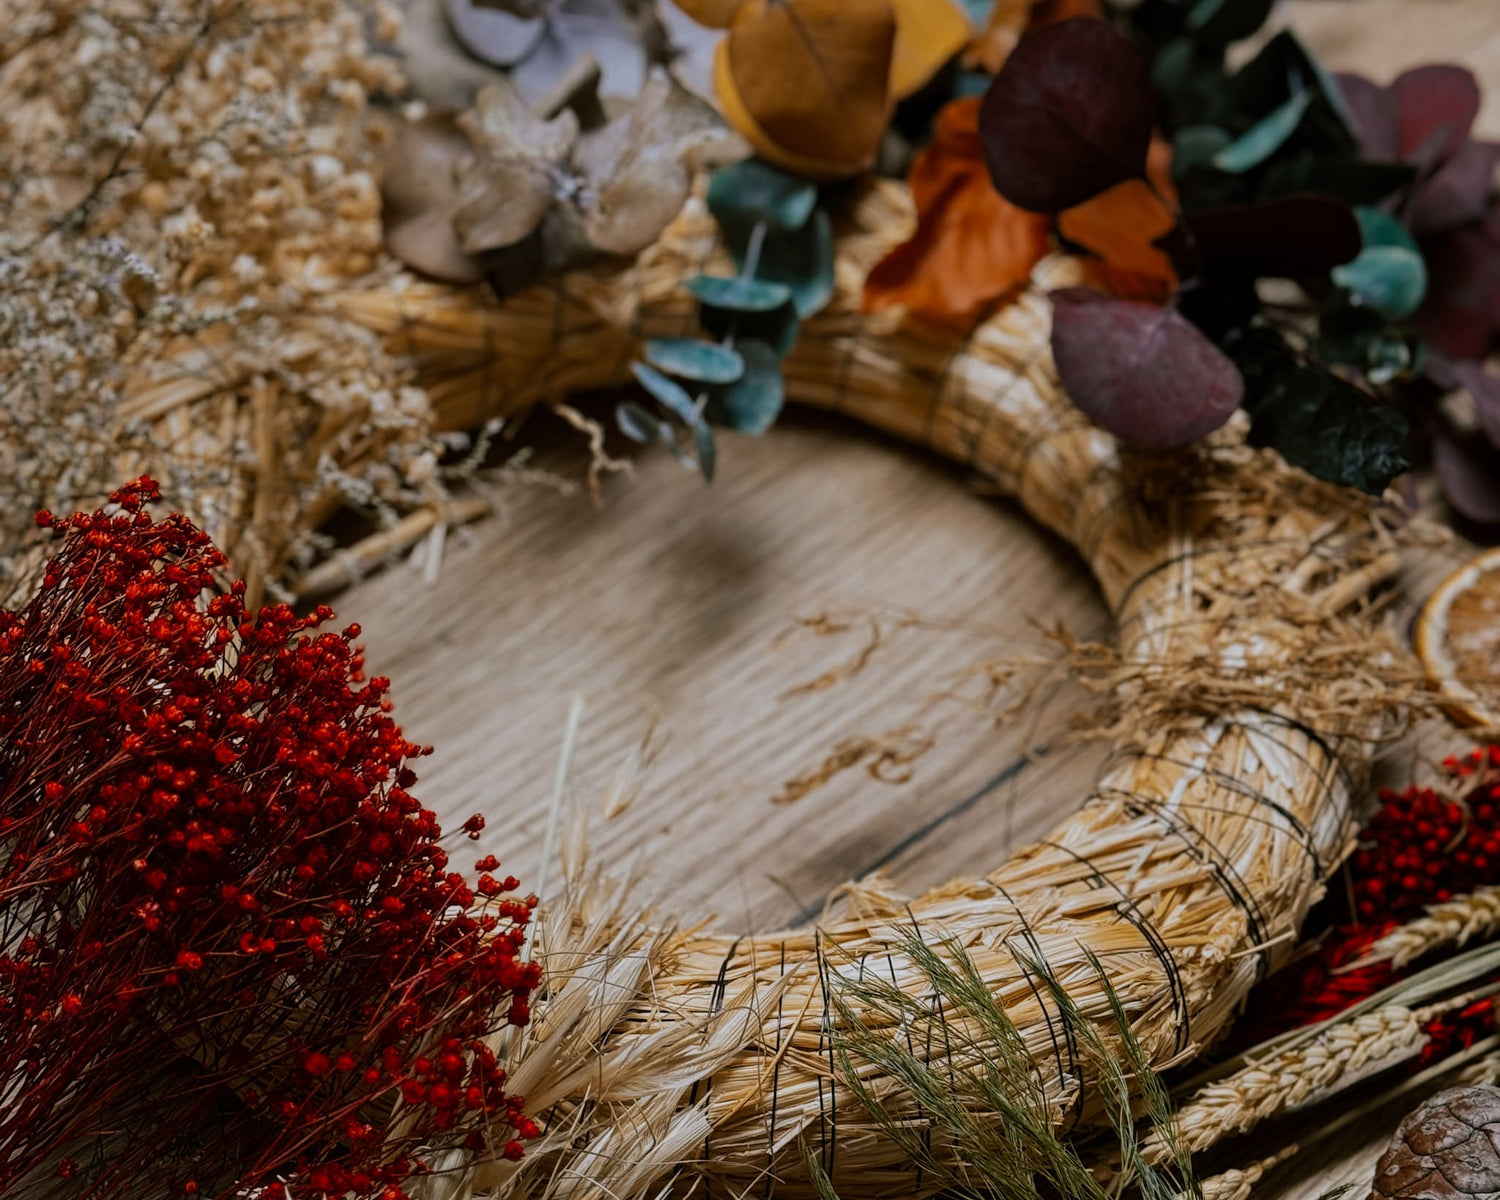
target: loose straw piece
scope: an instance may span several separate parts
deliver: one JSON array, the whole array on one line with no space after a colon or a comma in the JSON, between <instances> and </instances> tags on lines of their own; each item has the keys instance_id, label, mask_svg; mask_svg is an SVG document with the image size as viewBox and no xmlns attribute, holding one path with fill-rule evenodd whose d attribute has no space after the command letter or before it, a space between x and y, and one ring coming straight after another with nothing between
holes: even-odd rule
<instances>
[{"instance_id":1,"label":"loose straw piece","mask_svg":"<svg viewBox=\"0 0 1500 1200\"><path fill-rule=\"evenodd\" d=\"M1060 1126L1092 1118L1088 1073L1065 1022L1025 964L1040 964L1109 1040L1115 1020L1089 956L1102 961L1139 1042L1158 1067L1187 1059L1226 1027L1253 983L1285 956L1303 916L1351 845L1350 795L1362 785L1372 743L1390 733L1407 665L1380 630L1368 593L1395 571L1394 543L1371 500L1317 482L1246 446L1238 424L1177 455L1134 455L1086 421L1063 397L1049 355L1050 289L1078 281L1078 266L1064 257L1042 262L1028 291L962 340L921 333L859 310L866 269L912 228L909 196L897 185L875 185L840 232L834 301L809 321L784 365L789 397L853 416L972 468L1075 547L1092 567L1118 625L1119 743L1092 795L1046 839L988 874L910 898L877 881L847 889L847 914L815 928L754 937L638 932L609 953L644 952L650 961L637 998L586 1050L511 1065L549 1097L548 1128L568 1128L503 1176L506 1194L563 1196L658 1185L670 1171L698 1172L738 1193L775 1185L778 1196L807 1191L800 1146L807 1144L844 1194L927 1194L945 1186L940 1173L918 1171L839 1077L829 982L844 970L874 971L915 995L931 996L931 984L899 948L915 929L936 949L960 945L1023 1036ZM613 273L576 274L497 306L480 292L453 291L407 279L335 298L338 309L412 352L441 426L468 427L578 389L621 385L643 338L692 329L696 305L681 283L699 269L731 269L700 196L634 266ZM658 1151L672 1114L703 1111L710 1131L682 1165L662 1165ZM592 928L581 901L571 927L551 926L546 944L563 948ZM736 1003L758 1013L752 1027L717 1036ZM870 1078L870 1089L900 1105L900 1084ZM914 1045L912 1053L942 1065L944 1046Z\"/></svg>"}]
</instances>

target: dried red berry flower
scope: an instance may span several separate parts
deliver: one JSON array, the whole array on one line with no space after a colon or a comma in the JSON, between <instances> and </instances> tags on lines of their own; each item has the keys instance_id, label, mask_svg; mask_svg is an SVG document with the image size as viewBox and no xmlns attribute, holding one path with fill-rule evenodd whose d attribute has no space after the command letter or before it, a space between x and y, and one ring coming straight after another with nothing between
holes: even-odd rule
<instances>
[{"instance_id":1,"label":"dried red berry flower","mask_svg":"<svg viewBox=\"0 0 1500 1200\"><path fill-rule=\"evenodd\" d=\"M402 1182L447 1148L482 1146L497 1125L515 1133L495 1150L511 1156L534 1131L487 1041L493 1033L526 1020L539 969L520 956L531 900L481 900L465 877L449 872L436 818L412 796L410 761L422 753L388 717L387 680L363 678L357 627L326 633L327 608L302 617L283 605L247 612L243 584L218 585L223 556L182 516L153 521L142 509L158 491L148 479L116 492L108 509L61 519L38 514L62 539L34 599L20 612L0 612L0 1058L8 1099L0 1109L0 1194L43 1174L73 1180L74 1194L126 1198L166 1193L309 1198L403 1196Z\"/></svg>"},{"instance_id":2,"label":"dried red berry flower","mask_svg":"<svg viewBox=\"0 0 1500 1200\"><path fill-rule=\"evenodd\" d=\"M1325 1019L1388 986L1397 976L1386 962L1349 969L1378 938L1434 905L1493 883L1500 868L1500 745L1444 763L1461 800L1427 787L1381 792L1380 806L1366 823L1348 865L1347 894L1352 910L1329 934L1316 952L1269 980L1255 1009L1269 1015L1253 1023L1252 1036L1269 1036L1288 1028ZM1478 1028L1494 1021L1490 1007L1482 1005L1454 1017L1441 1019L1430 1028L1430 1051L1424 1051L1424 1064L1448 1045L1455 1049Z\"/></svg>"}]
</instances>

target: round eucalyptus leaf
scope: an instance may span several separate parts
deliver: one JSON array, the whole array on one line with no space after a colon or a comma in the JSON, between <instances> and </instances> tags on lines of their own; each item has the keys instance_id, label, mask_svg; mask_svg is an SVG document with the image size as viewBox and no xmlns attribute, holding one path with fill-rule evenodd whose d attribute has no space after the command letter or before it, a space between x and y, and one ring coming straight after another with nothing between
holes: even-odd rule
<instances>
[{"instance_id":1,"label":"round eucalyptus leaf","mask_svg":"<svg viewBox=\"0 0 1500 1200\"><path fill-rule=\"evenodd\" d=\"M1076 17L1040 27L1021 38L993 82L981 108L979 126L986 163L996 189L1013 204L1032 212L1054 212L1077 205L1124 180L1143 177L1156 107L1147 67L1131 42L1103 21Z\"/></svg>"},{"instance_id":2,"label":"round eucalyptus leaf","mask_svg":"<svg viewBox=\"0 0 1500 1200\"><path fill-rule=\"evenodd\" d=\"M741 313L766 313L777 309L791 300L791 291L786 285L739 277L718 277L699 274L688 279L686 285L689 291L704 304Z\"/></svg>"},{"instance_id":3,"label":"round eucalyptus leaf","mask_svg":"<svg viewBox=\"0 0 1500 1200\"><path fill-rule=\"evenodd\" d=\"M763 221L772 231L793 232L805 226L817 203L818 193L815 185L755 157L716 171L712 174L707 194L707 203L711 213L722 225L751 227Z\"/></svg>"},{"instance_id":4,"label":"round eucalyptus leaf","mask_svg":"<svg viewBox=\"0 0 1500 1200\"><path fill-rule=\"evenodd\" d=\"M1174 179L1181 180L1192 167L1202 165L1210 165L1216 155L1223 151L1233 140L1229 133L1218 126L1200 124L1182 126L1173 137L1172 175Z\"/></svg>"},{"instance_id":5,"label":"round eucalyptus leaf","mask_svg":"<svg viewBox=\"0 0 1500 1200\"><path fill-rule=\"evenodd\" d=\"M784 386L781 368L781 359L772 346L757 340L745 340L738 345L746 366L744 376L734 384L712 393L707 410L710 420L738 432L755 435L763 434L774 423L784 404Z\"/></svg>"},{"instance_id":6,"label":"round eucalyptus leaf","mask_svg":"<svg viewBox=\"0 0 1500 1200\"><path fill-rule=\"evenodd\" d=\"M1399 320L1416 311L1425 295L1427 284L1426 268L1421 254L1404 246L1374 245L1366 248L1351 262L1334 268L1331 274L1334 282L1347 289L1356 301L1371 308L1390 320Z\"/></svg>"},{"instance_id":7,"label":"round eucalyptus leaf","mask_svg":"<svg viewBox=\"0 0 1500 1200\"><path fill-rule=\"evenodd\" d=\"M774 244L768 243L759 275L772 281L784 283L791 288L793 302L799 317L804 319L820 311L832 297L834 289L834 242L831 219L826 211L819 209L799 233L776 239Z\"/></svg>"},{"instance_id":8,"label":"round eucalyptus leaf","mask_svg":"<svg viewBox=\"0 0 1500 1200\"><path fill-rule=\"evenodd\" d=\"M745 373L745 364L740 354L730 347L691 338L663 338L647 340L645 347L645 356L648 362L668 374L700 384L731 384Z\"/></svg>"},{"instance_id":9,"label":"round eucalyptus leaf","mask_svg":"<svg viewBox=\"0 0 1500 1200\"><path fill-rule=\"evenodd\" d=\"M1418 245L1402 223L1394 215L1372 206L1357 206L1354 210L1360 229L1364 247L1398 247L1420 253Z\"/></svg>"}]
</instances>

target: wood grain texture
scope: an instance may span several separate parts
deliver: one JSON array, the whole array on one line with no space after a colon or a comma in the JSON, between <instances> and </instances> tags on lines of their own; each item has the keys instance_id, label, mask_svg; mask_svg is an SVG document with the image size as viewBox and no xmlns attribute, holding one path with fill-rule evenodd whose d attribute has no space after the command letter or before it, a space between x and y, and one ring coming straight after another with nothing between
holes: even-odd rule
<instances>
[{"instance_id":1,"label":"wood grain texture","mask_svg":"<svg viewBox=\"0 0 1500 1200\"><path fill-rule=\"evenodd\" d=\"M792 418L767 439L723 438L724 476L710 489L662 455L639 458L636 479L611 485L603 509L538 488L511 494L506 519L478 525L446 552L437 586L424 588L414 567L396 567L341 596L339 613L363 624L372 670L394 678L397 713L410 735L437 747L422 769L422 793L451 827L476 810L491 822L479 844L528 881L537 878L538 827L549 800L569 697L580 693L587 704L569 783L575 797L592 806L656 724L636 799L622 815L599 824L592 842L601 862L638 865L647 887L678 913L717 913L737 927L767 929L819 907L830 888L894 860L913 883L986 868L1056 818L1056 807L1029 802L1040 776L1058 796L1081 796L1093 769L1087 752L1029 757L1080 703L1065 684L1042 693L1051 703L997 728L985 665L1051 653L1039 626L1060 624L1084 636L1103 636L1107 620L1081 566L1014 509L975 495L958 475L932 458L826 419ZM790 804L775 799L838 753L870 743L869 751ZM580 464L560 451L558 470L577 474Z\"/></svg>"},{"instance_id":2,"label":"wood grain texture","mask_svg":"<svg viewBox=\"0 0 1500 1200\"><path fill-rule=\"evenodd\" d=\"M338 597L339 616L363 624L371 670L392 676L398 716L411 736L434 745L418 791L452 827L477 810L490 822L478 844L533 886L541 876L540 837L570 697L587 703L568 787L577 803L596 810L633 758L643 758L623 813L595 821L590 848L597 861L642 875L642 895L677 913L711 915L735 931L761 931L815 914L839 883L880 868L912 888L987 869L1049 826L1087 791L1099 751L1059 746L1059 733L1088 703L1080 688L1058 683L1031 709L998 723L994 713L1019 694L1015 686L988 697L984 666L1049 653L1041 628L1060 624L1082 637L1107 635L1107 619L1084 569L1010 505L976 496L961 474L929 457L835 420L792 415L762 440L723 436L719 480L709 489L662 455L639 458L634 479L607 482L603 508L538 487L506 491L507 515L449 539L436 586L424 586L418 567L395 566ZM1334 69L1355 69L1382 81L1408 65L1441 59L1467 62L1488 90L1480 127L1500 135L1500 4L1493 0L1299 0L1278 10ZM1395 1118L1303 1152L1256 1191L1256 1196L1308 1200L1340 1182L1364 1183ZM1393 752L1400 769L1459 743L1441 726ZM849 762L792 804L773 798L841 752ZM1413 595L1464 551L1460 545L1413 560ZM576 478L581 459L567 447L544 452L542 463Z\"/></svg>"}]
</instances>

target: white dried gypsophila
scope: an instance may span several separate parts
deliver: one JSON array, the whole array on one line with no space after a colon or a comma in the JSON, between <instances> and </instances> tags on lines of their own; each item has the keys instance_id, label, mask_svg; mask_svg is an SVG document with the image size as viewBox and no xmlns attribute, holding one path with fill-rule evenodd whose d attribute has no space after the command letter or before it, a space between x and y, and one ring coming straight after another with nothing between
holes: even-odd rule
<instances>
[{"instance_id":1,"label":"white dried gypsophila","mask_svg":"<svg viewBox=\"0 0 1500 1200\"><path fill-rule=\"evenodd\" d=\"M366 99L398 84L395 62L369 52L367 34L389 43L399 22L393 7L374 0L0 0L0 25L9 33L0 55L0 190L8 214L0 242L0 571L16 569L33 509L87 505L140 468L161 476L169 500L224 540L238 568L274 573L321 552L302 515L326 509L330 495L374 504L382 517L439 495L426 397L370 334L318 311L318 298L371 270L380 260L379 196L371 171L381 140ZM268 516L253 504L267 452L253 431L246 398L267 380L275 387L276 511Z\"/></svg>"}]
</instances>

